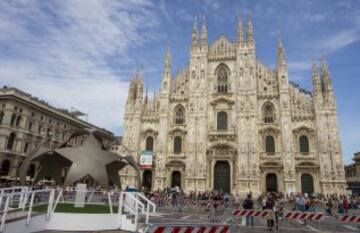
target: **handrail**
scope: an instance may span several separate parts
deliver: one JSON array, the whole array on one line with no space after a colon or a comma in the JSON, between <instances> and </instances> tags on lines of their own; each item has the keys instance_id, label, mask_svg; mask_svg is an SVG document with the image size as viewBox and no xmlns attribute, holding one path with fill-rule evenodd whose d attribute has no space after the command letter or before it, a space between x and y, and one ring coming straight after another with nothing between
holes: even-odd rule
<instances>
[{"instance_id":1,"label":"handrail","mask_svg":"<svg viewBox=\"0 0 360 233\"><path fill-rule=\"evenodd\" d=\"M89 197L88 198L88 203L90 203L92 199L94 194L94 190L93 189Z\"/></svg>"},{"instance_id":2,"label":"handrail","mask_svg":"<svg viewBox=\"0 0 360 233\"><path fill-rule=\"evenodd\" d=\"M120 193L119 202L119 212L120 218L121 220L122 211L122 207L129 210L130 213L135 215L135 224L137 228L138 222L138 216L139 212L146 215L146 217L145 224L149 223L149 212L150 205L148 201L147 203L147 207L145 210L145 206L140 199L141 195L137 195L137 193L133 192L122 192ZM126 200L124 200L124 196ZM120 223L121 225L121 221L120 219Z\"/></svg>"},{"instance_id":3,"label":"handrail","mask_svg":"<svg viewBox=\"0 0 360 233\"><path fill-rule=\"evenodd\" d=\"M155 213L156 211L156 204L149 199L142 193L139 192L135 194L138 195L148 203L152 208L152 212ZM149 209L148 210L149 212Z\"/></svg>"},{"instance_id":4,"label":"handrail","mask_svg":"<svg viewBox=\"0 0 360 233\"><path fill-rule=\"evenodd\" d=\"M54 213L58 203L59 202L62 195L63 195L63 191L60 187L59 192L59 193L55 202L55 204L54 204L49 217L50 218L53 213Z\"/></svg>"},{"instance_id":5,"label":"handrail","mask_svg":"<svg viewBox=\"0 0 360 233\"><path fill-rule=\"evenodd\" d=\"M118 211L120 219L120 229L121 227L122 221L122 217L123 213L122 212L123 209L121 208L127 209L130 213L135 215L135 224L137 227L138 216L137 218L138 212L138 200L132 195L131 195L127 192L120 192L119 199L119 204ZM129 198L132 203L130 205L132 206L130 206L125 202L128 202L127 198L128 200ZM133 205L135 202L135 210Z\"/></svg>"},{"instance_id":6,"label":"handrail","mask_svg":"<svg viewBox=\"0 0 360 233\"><path fill-rule=\"evenodd\" d=\"M55 189L52 189L50 192L50 194L48 204L46 219L49 220L51 216L52 212L52 208L54 203L55 193Z\"/></svg>"},{"instance_id":7,"label":"handrail","mask_svg":"<svg viewBox=\"0 0 360 233\"><path fill-rule=\"evenodd\" d=\"M133 196L134 193L130 192L121 192L123 193L127 196L130 196L133 201L135 201L131 204L135 205L134 204L134 202L139 204L137 205L140 205L141 209L141 213L145 213L145 206L142 202L135 198L134 194ZM133 205L132 207L132 211L134 215L136 210L137 211L139 210L137 209L134 210L134 207ZM123 205L124 206L126 207L124 202ZM129 208L131 207L126 206Z\"/></svg>"},{"instance_id":8,"label":"handrail","mask_svg":"<svg viewBox=\"0 0 360 233\"><path fill-rule=\"evenodd\" d=\"M11 190L12 191L18 189L28 189L28 187L26 186L11 186L13 187L0 188L0 191L6 191Z\"/></svg>"},{"instance_id":9,"label":"handrail","mask_svg":"<svg viewBox=\"0 0 360 233\"><path fill-rule=\"evenodd\" d=\"M35 193L37 192L32 192L31 196L30 203L27 216L26 221L26 225L29 225L32 211L34 199L35 197Z\"/></svg>"},{"instance_id":10,"label":"handrail","mask_svg":"<svg viewBox=\"0 0 360 233\"><path fill-rule=\"evenodd\" d=\"M12 197L8 196L5 203L4 211L2 216L0 228L0 232L3 232L4 230L5 223L8 211L10 200L10 198Z\"/></svg>"}]
</instances>

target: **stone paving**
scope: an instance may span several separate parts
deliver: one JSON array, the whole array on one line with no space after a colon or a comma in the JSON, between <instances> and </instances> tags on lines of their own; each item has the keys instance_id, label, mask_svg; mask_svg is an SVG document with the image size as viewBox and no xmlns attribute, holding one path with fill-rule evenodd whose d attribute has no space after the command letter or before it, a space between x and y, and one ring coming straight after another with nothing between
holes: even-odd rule
<instances>
[{"instance_id":1,"label":"stone paving","mask_svg":"<svg viewBox=\"0 0 360 233\"><path fill-rule=\"evenodd\" d=\"M273 230L273 232L292 232L296 233L315 232L319 232L354 233L359 231L357 224L347 223L340 223L336 218L332 217L326 217L323 221L319 223L313 222L308 222L307 226L300 221L292 221L284 220L279 222L279 230L277 231ZM150 218L150 222L155 225L170 224L209 224L208 213L198 208L187 207L181 212L176 211L173 207L161 207L157 209L157 214L156 214ZM242 219L240 219L237 226L233 225L230 232L252 233L263 232L268 232L268 229L266 225L266 219L255 219L255 227L247 227L243 225ZM41 233L56 233L53 231L45 231ZM120 231L106 231L109 232L122 232ZM358 214L359 211L355 211L357 212L353 214Z\"/></svg>"}]
</instances>

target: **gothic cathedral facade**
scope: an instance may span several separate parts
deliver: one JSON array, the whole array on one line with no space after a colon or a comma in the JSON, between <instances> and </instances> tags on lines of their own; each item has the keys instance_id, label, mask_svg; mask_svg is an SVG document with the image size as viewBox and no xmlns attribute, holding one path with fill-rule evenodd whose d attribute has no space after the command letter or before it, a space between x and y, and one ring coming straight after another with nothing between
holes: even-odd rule
<instances>
[{"instance_id":1,"label":"gothic cathedral facade","mask_svg":"<svg viewBox=\"0 0 360 233\"><path fill-rule=\"evenodd\" d=\"M179 185L185 192L195 191L218 190L242 195L251 191L255 196L267 191L321 193L345 193L345 187L343 156L339 132L337 107L328 67L324 59L320 65L320 69L313 63L312 74L313 91L309 92L289 81L286 58L282 42L278 43L276 68L271 68L257 60L255 42L251 20L249 16L244 31L240 18L237 28L237 38L235 43L222 35L210 45L207 40L207 27L204 19L199 33L196 19L193 28L189 65L173 77L171 75L171 58L169 48L166 53L164 72L159 92L150 100L144 90L142 73L136 73L131 81L125 110L123 143L136 157L140 164L141 153L145 153L152 158L151 164L142 170L142 185L155 191ZM122 176L126 184L136 183L134 173L126 171Z\"/></svg>"}]
</instances>

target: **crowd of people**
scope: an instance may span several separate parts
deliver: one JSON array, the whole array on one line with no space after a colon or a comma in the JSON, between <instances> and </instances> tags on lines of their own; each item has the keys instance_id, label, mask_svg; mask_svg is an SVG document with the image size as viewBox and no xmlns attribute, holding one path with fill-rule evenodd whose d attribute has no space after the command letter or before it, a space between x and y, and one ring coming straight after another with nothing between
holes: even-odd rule
<instances>
[{"instance_id":1,"label":"crowd of people","mask_svg":"<svg viewBox=\"0 0 360 233\"><path fill-rule=\"evenodd\" d=\"M360 209L360 197L352 195L336 195L338 194L329 195L298 193L299 194L289 193L288 194L272 192L265 193L259 196L255 202L253 196L250 192L245 199L241 198L239 194L232 195L221 191L191 192L186 194L178 187L173 188L167 188L163 190L145 192L149 199L156 200L170 199L170 203L181 212L184 200L193 200L202 203L207 200L209 201L206 209L209 211L210 222L214 220L216 215L216 210L219 209L219 203L221 203L221 207L228 208L226 207L248 209L259 209L268 211L267 218L268 229L277 228L279 223L283 218L284 212L285 210L306 212L324 212L328 215L336 215L347 214L352 209ZM254 217L246 217L245 221L247 226L254 226ZM304 220L303 224L307 224L306 220ZM163 204L160 202L156 204Z\"/></svg>"},{"instance_id":2,"label":"crowd of people","mask_svg":"<svg viewBox=\"0 0 360 233\"><path fill-rule=\"evenodd\" d=\"M235 209L258 210L263 210L268 212L267 217L267 224L269 229L277 228L284 215L285 210L289 211L312 212L325 212L328 216L348 214L351 209L360 209L360 196L338 194L327 195L299 193L283 193L269 192L261 194L255 201L252 193L247 194L245 198L237 194L233 195L225 192L213 190L211 191L185 193L179 186L173 188L166 188L162 190L155 191L143 190L144 194L151 200L155 202L158 206L170 204L179 212L183 211L184 204L195 205L199 206L204 210L209 211L209 220L214 223L217 219L217 214L219 210L223 210L229 208ZM248 216L245 220L247 226L254 226L254 217ZM48 185L39 185L32 188L35 189L41 189L53 187ZM75 190L75 186L64 189L64 194ZM101 193L101 188L95 188L90 191ZM110 191L117 193L119 191L115 188ZM130 187L126 187L125 191L131 191ZM303 224L307 224L306 219Z\"/></svg>"}]
</instances>

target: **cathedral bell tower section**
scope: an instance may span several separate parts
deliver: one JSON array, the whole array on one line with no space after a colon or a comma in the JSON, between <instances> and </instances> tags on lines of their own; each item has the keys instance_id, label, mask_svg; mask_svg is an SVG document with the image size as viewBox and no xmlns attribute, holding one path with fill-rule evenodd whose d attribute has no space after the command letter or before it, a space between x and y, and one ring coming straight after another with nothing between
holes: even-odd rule
<instances>
[{"instance_id":1,"label":"cathedral bell tower section","mask_svg":"<svg viewBox=\"0 0 360 233\"><path fill-rule=\"evenodd\" d=\"M321 171L320 178L320 185L323 193L344 193L346 186L343 162L343 156L339 132L337 109L335 97L331 82L329 69L324 59L321 60L321 79L319 79L316 65L313 66L313 88L314 104L315 108L317 129L319 145L319 158Z\"/></svg>"},{"instance_id":2,"label":"cathedral bell tower section","mask_svg":"<svg viewBox=\"0 0 360 233\"><path fill-rule=\"evenodd\" d=\"M166 51L164 68L159 97L160 108L159 117L159 130L156 147L157 151L155 162L156 165L155 170L155 189L163 189L169 185L166 182L166 166L168 151L167 152L168 136L168 127L169 129L168 115L171 80L171 58L169 46Z\"/></svg>"},{"instance_id":3,"label":"cathedral bell tower section","mask_svg":"<svg viewBox=\"0 0 360 233\"><path fill-rule=\"evenodd\" d=\"M203 16L199 44L199 36L197 21L195 17L192 35L192 45L190 51L190 56L189 71L190 77L189 82L187 120L186 127L188 132L187 133L188 151L186 159L186 171L184 175L186 191L206 191L206 153L207 121L206 117L207 107L207 101L208 85L207 74L208 70L207 63L208 46L207 35L207 28L205 18Z\"/></svg>"},{"instance_id":4,"label":"cathedral bell tower section","mask_svg":"<svg viewBox=\"0 0 360 233\"><path fill-rule=\"evenodd\" d=\"M245 41L243 29L242 18L239 16L237 28L236 53L236 106L236 129L238 150L235 179L235 192L236 192L243 196L250 192L257 196L259 193L260 178L258 148L257 144L258 138L258 132L257 123L258 119L257 108L257 100L256 59L256 51L255 42L251 15L248 13L246 27L246 39Z\"/></svg>"},{"instance_id":5,"label":"cathedral bell tower section","mask_svg":"<svg viewBox=\"0 0 360 233\"><path fill-rule=\"evenodd\" d=\"M123 141L124 145L129 148L134 155L134 158L138 161L138 153L140 149L139 144L140 146L140 131L143 101L143 74L142 69L141 71L137 71L133 73L131 78L124 116L124 130Z\"/></svg>"},{"instance_id":6,"label":"cathedral bell tower section","mask_svg":"<svg viewBox=\"0 0 360 233\"><path fill-rule=\"evenodd\" d=\"M282 136L282 148L281 148L283 155L282 155L284 159L283 164L284 169L283 173L284 179L284 190L289 193L295 192L296 188L296 177L294 157L292 151L292 124L290 104L290 98L289 87L288 72L285 55L285 51L280 38L278 42L277 55L277 77L279 88L279 105L281 114L280 124Z\"/></svg>"}]
</instances>

